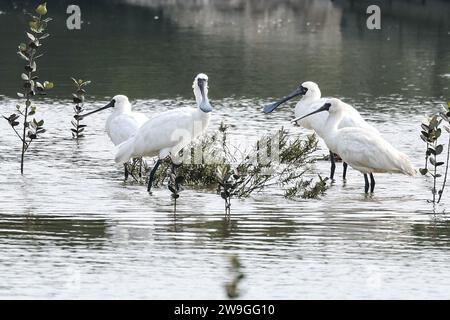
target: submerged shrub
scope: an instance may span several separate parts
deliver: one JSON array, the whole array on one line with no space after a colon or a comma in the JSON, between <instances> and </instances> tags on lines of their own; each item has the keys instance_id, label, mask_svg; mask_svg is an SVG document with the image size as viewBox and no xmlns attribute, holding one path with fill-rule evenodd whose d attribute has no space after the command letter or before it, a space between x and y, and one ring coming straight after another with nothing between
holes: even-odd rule
<instances>
[{"instance_id":1,"label":"submerged shrub","mask_svg":"<svg viewBox=\"0 0 450 320\"><path fill-rule=\"evenodd\" d=\"M193 159L196 152L200 151L202 163L190 164L186 161L177 171L185 184L193 187L216 188L217 192L225 201L225 212L229 215L231 208L231 198L245 198L268 187L277 185L285 190L285 197L292 198L300 196L305 199L310 198L316 198L324 194L327 188L326 181L319 176L319 182L305 176L311 172L310 165L317 160L311 156L317 149L317 140L314 134L304 139L298 137L290 138L288 131L282 128L274 134L269 134L259 139L249 151L241 151L237 154L231 152L238 149L227 143L227 136L228 126L221 124L218 131L212 135L206 136L200 141L192 144L190 148L186 148L184 152L188 152L187 159ZM155 177L155 184L162 184L166 178L170 178L170 160L166 159L161 165L161 169ZM171 189L172 194L178 194Z\"/></svg>"},{"instance_id":2,"label":"submerged shrub","mask_svg":"<svg viewBox=\"0 0 450 320\"><path fill-rule=\"evenodd\" d=\"M20 170L22 175L24 171L24 162L25 154L34 140L41 134L45 133L44 124L44 120L37 120L32 116L36 113L37 109L33 102L35 97L41 95L46 95L45 91L54 87L53 83L48 81L42 83L38 81L37 70L37 60L44 55L40 51L42 44L42 40L46 39L50 34L44 32L48 24L53 18L44 18L47 12L46 3L38 6L34 12L38 15L27 13L32 19L28 22L29 30L26 32L27 42L19 43L17 55L26 62L24 68L25 72L20 75L23 82L22 92L16 93L22 102L19 102L16 106L16 112L7 117L3 116L9 123L22 144L21 151L21 163Z\"/></svg>"}]
</instances>

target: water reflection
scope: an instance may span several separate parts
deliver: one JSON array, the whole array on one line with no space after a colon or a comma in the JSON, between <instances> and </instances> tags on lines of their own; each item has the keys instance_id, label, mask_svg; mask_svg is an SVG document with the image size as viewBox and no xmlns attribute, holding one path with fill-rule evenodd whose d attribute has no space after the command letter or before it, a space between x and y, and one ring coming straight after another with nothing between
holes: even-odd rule
<instances>
[{"instance_id":1,"label":"water reflection","mask_svg":"<svg viewBox=\"0 0 450 320\"><path fill-rule=\"evenodd\" d=\"M326 95L337 95L361 99L368 95L374 97L400 93L410 98L420 95L426 97L443 97L448 94L448 80L441 75L447 74L450 61L448 36L450 3L438 0L416 3L401 1L382 6L383 24L380 32L365 29L365 5L352 1L234 1L230 4L218 0L205 2L189 1L172 1L168 3L157 1L129 1L146 6L129 6L119 2L115 5L98 2L82 2L84 24L81 31L70 31L65 28L65 0L52 4L55 19L49 31L54 35L48 39L47 53L42 62L42 76L55 80L57 87L53 94L70 99L70 75L94 80L90 89L93 95L100 97L126 93L132 98L160 98L191 97L192 76L201 70L211 76L211 98L238 97L272 97L284 94L305 79L318 82ZM0 33L3 40L0 46L2 52L12 52L3 56L5 63L0 66L2 85L1 93L14 96L18 84L19 62L13 53L22 34L25 17L21 17L22 3L13 6L10 2L0 1L0 10L5 12L0 21L5 26Z\"/></svg>"},{"instance_id":2,"label":"water reflection","mask_svg":"<svg viewBox=\"0 0 450 320\"><path fill-rule=\"evenodd\" d=\"M19 240L30 239L41 239L45 242L49 242L63 246L74 246L79 245L86 246L93 249L102 245L105 240L107 232L107 221L103 219L88 218L82 219L75 217L67 217L55 215L34 215L35 208L28 208L29 212L26 216L5 214L0 214L0 238L4 238L11 242ZM36 244L41 245L41 242Z\"/></svg>"}]
</instances>

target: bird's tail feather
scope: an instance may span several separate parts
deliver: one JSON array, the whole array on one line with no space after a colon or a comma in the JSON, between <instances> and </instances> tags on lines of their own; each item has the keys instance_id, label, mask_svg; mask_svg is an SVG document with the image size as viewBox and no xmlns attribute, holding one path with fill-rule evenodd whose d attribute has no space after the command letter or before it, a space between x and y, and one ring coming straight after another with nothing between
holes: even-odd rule
<instances>
[{"instance_id":1,"label":"bird's tail feather","mask_svg":"<svg viewBox=\"0 0 450 320\"><path fill-rule=\"evenodd\" d=\"M118 146L118 150L115 157L115 162L119 164L123 164L130 160L132 156L134 149L134 137L131 137L131 138L122 143Z\"/></svg>"},{"instance_id":2,"label":"bird's tail feather","mask_svg":"<svg viewBox=\"0 0 450 320\"><path fill-rule=\"evenodd\" d=\"M405 174L411 176L415 176L416 174L416 170L409 159L408 156L402 153L400 155L400 163L401 171Z\"/></svg>"}]
</instances>

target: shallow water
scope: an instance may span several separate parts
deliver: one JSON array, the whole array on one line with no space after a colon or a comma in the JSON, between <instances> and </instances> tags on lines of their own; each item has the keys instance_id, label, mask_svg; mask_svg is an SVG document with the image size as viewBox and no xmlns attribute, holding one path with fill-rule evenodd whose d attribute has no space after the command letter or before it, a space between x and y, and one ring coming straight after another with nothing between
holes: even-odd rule
<instances>
[{"instance_id":1,"label":"shallow water","mask_svg":"<svg viewBox=\"0 0 450 320\"><path fill-rule=\"evenodd\" d=\"M349 8L345 1L304 1L306 7L298 8L288 2L274 6L269 0L258 9L253 1L232 10L211 1L195 9L187 5L161 6L154 2L150 8L126 6L124 27L100 33L112 23L102 16L116 15L119 9L96 6L87 12L89 24L71 39L67 30L54 26L53 50L59 43L62 49L42 62L42 72L60 85L52 95L40 104L39 114L46 120L47 133L28 153L24 176L19 175L17 140L5 121L0 122L0 162L3 173L0 177L0 298L226 298L224 284L230 280L228 256L238 255L245 277L240 286L244 298L449 298L450 226L447 215L441 213L449 206L448 195L435 212L428 202L430 181L420 176L413 178L396 175L376 175L377 187L374 196L364 196L362 175L350 169L346 185L339 177L321 200L290 201L283 198L281 189L268 190L244 200L233 200L231 220L225 219L222 200L211 191L183 190L174 216L169 191L161 187L150 197L143 186L122 183L122 169L113 162L114 149L103 129L108 112L86 119L86 138L76 143L70 135L70 82L63 82L78 70L78 76L93 80L89 109L105 104L111 96L121 91L129 95L136 110L149 114L194 103L189 88L196 72L203 71L209 74L211 100L215 108L210 129L214 131L222 120L233 125L232 135L252 141L259 135L284 125L294 134L310 133L289 125L293 104L285 105L269 116L260 112L263 103L290 92L301 80L319 81L325 95L336 95L355 105L362 114L381 131L384 137L409 156L418 168L423 162L423 144L418 136L420 121L448 99L449 26L437 11L443 11L441 2L426 5L424 9L388 18L381 32L374 34L359 26L359 8ZM20 73L17 58L4 53L14 47L17 38L0 31L7 39L0 44L2 55L8 63L0 66L2 114L14 110L15 77ZM21 15L0 1L2 14L11 23ZM318 161L315 172L327 175L329 168L328 162ZM104 38L90 46L79 46L85 39ZM148 53L151 64L144 66L140 56ZM119 51L121 43L128 43L127 50ZM320 154L327 153L322 143ZM343 170L337 165L338 178ZM108 68L115 61L121 65Z\"/></svg>"}]
</instances>

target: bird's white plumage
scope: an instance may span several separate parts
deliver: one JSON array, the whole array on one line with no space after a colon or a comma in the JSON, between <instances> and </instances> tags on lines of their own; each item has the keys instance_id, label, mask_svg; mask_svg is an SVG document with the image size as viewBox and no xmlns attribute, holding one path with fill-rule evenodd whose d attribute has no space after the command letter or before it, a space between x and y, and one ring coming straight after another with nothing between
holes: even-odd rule
<instances>
[{"instance_id":1,"label":"bird's white plumage","mask_svg":"<svg viewBox=\"0 0 450 320\"><path fill-rule=\"evenodd\" d=\"M339 128L339 124L342 119L346 115L347 109L345 105L341 100L333 98L327 101L331 104L329 111L329 115L325 125L328 129L322 137L325 141L330 150L340 155L341 158L353 168L365 174L372 173L381 173L385 172L394 173L402 173L408 175L415 175L415 170L407 156L396 149L377 132L367 128L353 127Z\"/></svg>"},{"instance_id":2,"label":"bird's white plumage","mask_svg":"<svg viewBox=\"0 0 450 320\"><path fill-rule=\"evenodd\" d=\"M207 81L207 75L200 74L195 78L193 86L198 108L187 107L166 111L149 119L141 128L139 128L135 135L120 145L115 159L117 163L123 163L127 161L132 157L143 156L157 156L162 159L170 155L172 157L176 156L180 150L186 146L193 140L200 136L207 128L210 120L210 113L201 110L199 106L207 100L207 84L204 88L203 96L197 82L199 78Z\"/></svg>"},{"instance_id":3,"label":"bird's white plumage","mask_svg":"<svg viewBox=\"0 0 450 320\"><path fill-rule=\"evenodd\" d=\"M118 95L112 98L115 102L112 113L108 117L106 123L106 131L113 144L117 146L132 137L137 131L148 119L144 114L137 112L133 112L131 109L131 105L127 97L122 95Z\"/></svg>"},{"instance_id":4,"label":"bird's white plumage","mask_svg":"<svg viewBox=\"0 0 450 320\"><path fill-rule=\"evenodd\" d=\"M295 108L295 118L302 117L318 109L328 101L328 98L321 98L321 92L317 84L311 81L308 81L301 84L304 88L308 89L307 91L297 104ZM366 122L355 108L348 104L342 102L342 108L345 109L345 113L340 121L338 128L351 127L358 127L367 129L375 132L379 132L375 128ZM327 112L322 112L310 116L298 121L297 124L305 128L315 131L319 137L323 138L326 130L327 130L326 123L328 116Z\"/></svg>"}]
</instances>

